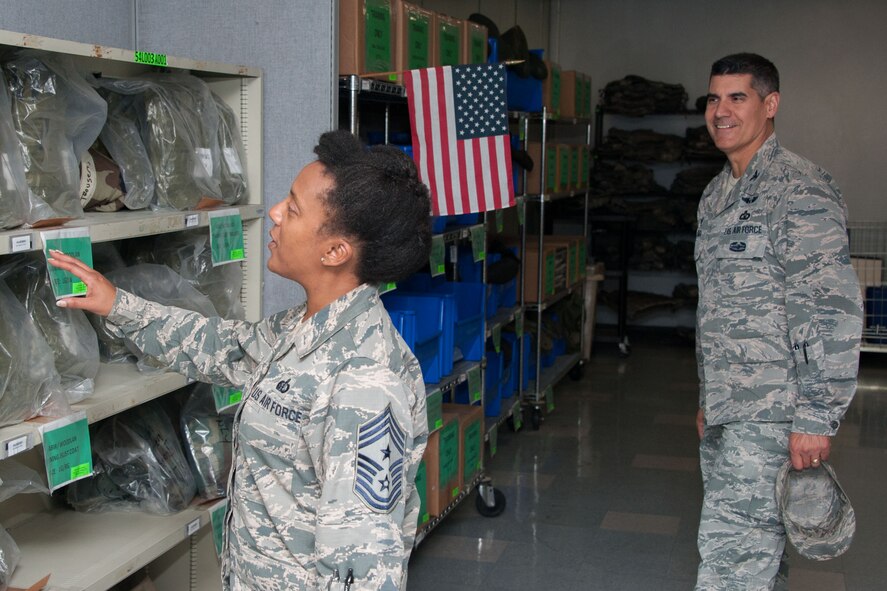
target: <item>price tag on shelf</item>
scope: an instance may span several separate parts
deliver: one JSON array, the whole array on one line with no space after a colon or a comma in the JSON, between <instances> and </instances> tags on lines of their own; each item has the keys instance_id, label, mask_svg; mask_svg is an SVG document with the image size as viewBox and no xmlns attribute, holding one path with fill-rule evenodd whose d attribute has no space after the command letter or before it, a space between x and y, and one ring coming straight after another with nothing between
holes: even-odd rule
<instances>
[{"instance_id":1,"label":"price tag on shelf","mask_svg":"<svg viewBox=\"0 0 887 591\"><path fill-rule=\"evenodd\" d=\"M546 402L547 413L553 412L555 408L554 392L552 386L548 386L544 391L544 395Z\"/></svg>"},{"instance_id":2,"label":"price tag on shelf","mask_svg":"<svg viewBox=\"0 0 887 591\"><path fill-rule=\"evenodd\" d=\"M200 518L198 517L187 524L185 528L185 534L187 538L199 532L201 523L200 522Z\"/></svg>"},{"instance_id":3,"label":"price tag on shelf","mask_svg":"<svg viewBox=\"0 0 887 591\"><path fill-rule=\"evenodd\" d=\"M504 210L498 208L495 212L495 219L496 229L497 233L502 234L504 230Z\"/></svg>"},{"instance_id":4,"label":"price tag on shelf","mask_svg":"<svg viewBox=\"0 0 887 591\"><path fill-rule=\"evenodd\" d=\"M498 425L494 425L490 431L489 436L490 455L491 457L495 456L497 449Z\"/></svg>"},{"instance_id":5,"label":"price tag on shelf","mask_svg":"<svg viewBox=\"0 0 887 591\"><path fill-rule=\"evenodd\" d=\"M44 246L44 255L49 258L49 250L57 250L72 257L76 258L91 268L93 266L92 249L88 227L44 231L40 233ZM48 272L52 289L56 299L87 295L87 285L77 277L69 272L47 264Z\"/></svg>"},{"instance_id":6,"label":"price tag on shelf","mask_svg":"<svg viewBox=\"0 0 887 591\"><path fill-rule=\"evenodd\" d=\"M474 262L479 262L485 260L485 241L486 235L485 226L481 225L471 226L471 238L473 258Z\"/></svg>"},{"instance_id":7,"label":"price tag on shelf","mask_svg":"<svg viewBox=\"0 0 887 591\"><path fill-rule=\"evenodd\" d=\"M515 431L521 430L522 424L522 411L519 399L513 404L512 409L512 419Z\"/></svg>"},{"instance_id":8,"label":"price tag on shelf","mask_svg":"<svg viewBox=\"0 0 887 591\"><path fill-rule=\"evenodd\" d=\"M494 347L496 353L501 353L501 331L502 329L500 325L494 325L491 330L491 334Z\"/></svg>"},{"instance_id":9,"label":"price tag on shelf","mask_svg":"<svg viewBox=\"0 0 887 591\"><path fill-rule=\"evenodd\" d=\"M518 197L517 202L518 220L520 225L522 226L525 224L526 206L526 200L522 197Z\"/></svg>"},{"instance_id":10,"label":"price tag on shelf","mask_svg":"<svg viewBox=\"0 0 887 591\"><path fill-rule=\"evenodd\" d=\"M396 282L386 283L380 284L378 291L380 295L387 293L396 289L397 285Z\"/></svg>"},{"instance_id":11,"label":"price tag on shelf","mask_svg":"<svg viewBox=\"0 0 887 591\"><path fill-rule=\"evenodd\" d=\"M191 228L199 226L199 214L195 213L193 214L187 214L185 217L185 228Z\"/></svg>"},{"instance_id":12,"label":"price tag on shelf","mask_svg":"<svg viewBox=\"0 0 887 591\"><path fill-rule=\"evenodd\" d=\"M6 441L5 445L6 453L6 457L10 457L19 453L25 452L28 448L28 435L22 435L13 439Z\"/></svg>"},{"instance_id":13,"label":"price tag on shelf","mask_svg":"<svg viewBox=\"0 0 887 591\"><path fill-rule=\"evenodd\" d=\"M214 385L213 384L212 389L216 410L217 412L221 412L238 404L242 399L243 394L242 389L230 388Z\"/></svg>"},{"instance_id":14,"label":"price tag on shelf","mask_svg":"<svg viewBox=\"0 0 887 591\"><path fill-rule=\"evenodd\" d=\"M14 236L10 237L10 252L14 253L28 251L32 249L32 238L30 234Z\"/></svg>"},{"instance_id":15,"label":"price tag on shelf","mask_svg":"<svg viewBox=\"0 0 887 591\"><path fill-rule=\"evenodd\" d=\"M481 370L479 366L475 366L468 370L467 374L467 378L469 390L469 398L472 404L473 403L480 401L482 397L482 389Z\"/></svg>"},{"instance_id":16,"label":"price tag on shelf","mask_svg":"<svg viewBox=\"0 0 887 591\"><path fill-rule=\"evenodd\" d=\"M164 54L140 51L134 51L134 62L140 64L151 65L161 67L167 66L167 55Z\"/></svg>"},{"instance_id":17,"label":"price tag on shelf","mask_svg":"<svg viewBox=\"0 0 887 591\"><path fill-rule=\"evenodd\" d=\"M227 510L228 503L227 499L223 499L209 510L213 539L217 555L221 555L223 548L225 524L225 517Z\"/></svg>"},{"instance_id":18,"label":"price tag on shelf","mask_svg":"<svg viewBox=\"0 0 887 591\"><path fill-rule=\"evenodd\" d=\"M432 237L430 257L429 262L430 262L431 276L434 277L439 276L444 274L446 269L445 264L445 245L443 235L434 235Z\"/></svg>"},{"instance_id":19,"label":"price tag on shelf","mask_svg":"<svg viewBox=\"0 0 887 591\"><path fill-rule=\"evenodd\" d=\"M208 212L210 232L211 253L213 266L217 266L244 260L244 243L242 222L239 210L229 209L225 210Z\"/></svg>"},{"instance_id":20,"label":"price tag on shelf","mask_svg":"<svg viewBox=\"0 0 887 591\"><path fill-rule=\"evenodd\" d=\"M50 491L54 491L69 483L92 475L93 471L92 456L88 425L85 412L80 411L71 415L43 425L39 428L43 439L44 457Z\"/></svg>"},{"instance_id":21,"label":"price tag on shelf","mask_svg":"<svg viewBox=\"0 0 887 591\"><path fill-rule=\"evenodd\" d=\"M519 338L523 336L523 326L524 320L523 311L519 310L518 311L515 316L515 332L517 337Z\"/></svg>"}]
</instances>

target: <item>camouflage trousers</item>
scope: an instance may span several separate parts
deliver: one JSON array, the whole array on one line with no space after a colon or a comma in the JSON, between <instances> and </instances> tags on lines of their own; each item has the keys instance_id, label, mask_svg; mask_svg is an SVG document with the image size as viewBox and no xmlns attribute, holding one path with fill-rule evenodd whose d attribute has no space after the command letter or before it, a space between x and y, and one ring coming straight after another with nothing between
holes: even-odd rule
<instances>
[{"instance_id":1,"label":"camouflage trousers","mask_svg":"<svg viewBox=\"0 0 887 591\"><path fill-rule=\"evenodd\" d=\"M704 487L704 499L698 535L698 547L701 557L696 586L697 591L722 590L739 591L786 590L788 569L785 557L785 531L778 513L775 495L775 484L778 470L788 457L788 438L792 423L735 422L707 427L700 445L700 462Z\"/></svg>"}]
</instances>

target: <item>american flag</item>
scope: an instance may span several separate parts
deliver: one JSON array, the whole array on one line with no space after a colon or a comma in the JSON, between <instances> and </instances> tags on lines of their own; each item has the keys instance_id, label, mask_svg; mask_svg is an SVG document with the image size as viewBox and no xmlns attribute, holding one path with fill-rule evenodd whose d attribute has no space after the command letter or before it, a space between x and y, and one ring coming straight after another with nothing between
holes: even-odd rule
<instances>
[{"instance_id":1,"label":"american flag","mask_svg":"<svg viewBox=\"0 0 887 591\"><path fill-rule=\"evenodd\" d=\"M414 157L421 178L431 189L433 215L450 215L500 209L514 205L510 141L505 96L505 70L503 64L484 64L436 67L405 72Z\"/></svg>"}]
</instances>

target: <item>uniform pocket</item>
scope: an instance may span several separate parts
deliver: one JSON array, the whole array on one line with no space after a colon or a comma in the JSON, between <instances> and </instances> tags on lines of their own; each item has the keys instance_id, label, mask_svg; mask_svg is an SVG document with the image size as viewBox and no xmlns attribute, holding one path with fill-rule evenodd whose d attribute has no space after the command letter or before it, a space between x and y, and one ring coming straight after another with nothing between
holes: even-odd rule
<instances>
[{"instance_id":1,"label":"uniform pocket","mask_svg":"<svg viewBox=\"0 0 887 591\"><path fill-rule=\"evenodd\" d=\"M766 236L762 234L753 234L749 235L722 235L716 251L720 292L723 297L766 298L772 293L772 282L767 263L764 259L767 242Z\"/></svg>"}]
</instances>

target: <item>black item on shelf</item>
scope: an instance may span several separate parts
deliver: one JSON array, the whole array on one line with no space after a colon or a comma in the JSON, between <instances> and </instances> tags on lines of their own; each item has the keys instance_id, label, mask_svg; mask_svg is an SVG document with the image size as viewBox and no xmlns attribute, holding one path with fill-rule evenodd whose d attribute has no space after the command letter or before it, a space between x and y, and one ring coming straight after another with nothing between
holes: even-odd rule
<instances>
[{"instance_id":1,"label":"black item on shelf","mask_svg":"<svg viewBox=\"0 0 887 591\"><path fill-rule=\"evenodd\" d=\"M488 17L480 13L473 13L469 15L468 20L472 22L486 27L487 29L489 38L498 39L500 35L497 25Z\"/></svg>"},{"instance_id":2,"label":"black item on shelf","mask_svg":"<svg viewBox=\"0 0 887 591\"><path fill-rule=\"evenodd\" d=\"M610 113L634 116L641 116L657 113L674 113L686 111L687 94L682 84L672 84L648 80L640 76L630 75L622 79L608 83L601 92L603 107Z\"/></svg>"},{"instance_id":3,"label":"black item on shelf","mask_svg":"<svg viewBox=\"0 0 887 591\"><path fill-rule=\"evenodd\" d=\"M503 284L509 282L516 277L520 269L520 258L514 254L512 250L504 245L500 239L492 239L488 245L487 252L500 255L499 260L493 263L489 263L487 267L487 282L494 284Z\"/></svg>"},{"instance_id":4,"label":"black item on shelf","mask_svg":"<svg viewBox=\"0 0 887 591\"><path fill-rule=\"evenodd\" d=\"M622 158L645 161L668 162L675 162L683 156L684 138L675 135L659 133L648 129L626 130L615 128L611 128L608 132L599 151L600 156L612 158Z\"/></svg>"},{"instance_id":5,"label":"black item on shelf","mask_svg":"<svg viewBox=\"0 0 887 591\"><path fill-rule=\"evenodd\" d=\"M670 192L677 195L701 196L705 188L712 179L719 174L723 167L720 165L701 165L684 169L676 173L675 177L670 188Z\"/></svg>"},{"instance_id":6,"label":"black item on shelf","mask_svg":"<svg viewBox=\"0 0 887 591\"><path fill-rule=\"evenodd\" d=\"M700 113L704 113L706 111L708 99L707 95L702 95L696 99L695 104L696 111Z\"/></svg>"},{"instance_id":7,"label":"black item on shelf","mask_svg":"<svg viewBox=\"0 0 887 591\"><path fill-rule=\"evenodd\" d=\"M690 127L686 129L685 152L688 159L705 159L724 160L724 154L717 148L708 131L707 126L704 125L696 127Z\"/></svg>"},{"instance_id":8,"label":"black item on shelf","mask_svg":"<svg viewBox=\"0 0 887 591\"><path fill-rule=\"evenodd\" d=\"M600 195L611 195L665 193L666 189L655 182L653 170L639 163L629 163L601 160L597 160L591 172L590 187L593 194Z\"/></svg>"}]
</instances>

